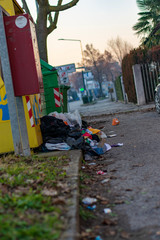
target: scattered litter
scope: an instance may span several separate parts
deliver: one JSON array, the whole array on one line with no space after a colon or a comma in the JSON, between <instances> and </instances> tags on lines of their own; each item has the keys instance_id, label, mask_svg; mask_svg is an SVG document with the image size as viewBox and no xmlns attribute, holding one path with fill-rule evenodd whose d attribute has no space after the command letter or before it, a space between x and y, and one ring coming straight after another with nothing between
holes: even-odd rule
<instances>
[{"instance_id":1,"label":"scattered litter","mask_svg":"<svg viewBox=\"0 0 160 240\"><path fill-rule=\"evenodd\" d=\"M69 150L72 148L66 143L60 143L54 144L50 143L46 143L45 146L48 150Z\"/></svg>"},{"instance_id":2,"label":"scattered litter","mask_svg":"<svg viewBox=\"0 0 160 240\"><path fill-rule=\"evenodd\" d=\"M93 163L88 163L88 165L96 165L96 163L95 163L91 162Z\"/></svg>"},{"instance_id":3,"label":"scattered litter","mask_svg":"<svg viewBox=\"0 0 160 240\"><path fill-rule=\"evenodd\" d=\"M112 212L113 211L109 208L105 208L104 211L104 213L108 214Z\"/></svg>"},{"instance_id":4,"label":"scattered litter","mask_svg":"<svg viewBox=\"0 0 160 240\"><path fill-rule=\"evenodd\" d=\"M116 134L110 134L112 135L107 135L107 139L108 138L116 137L118 135Z\"/></svg>"},{"instance_id":5,"label":"scattered litter","mask_svg":"<svg viewBox=\"0 0 160 240\"><path fill-rule=\"evenodd\" d=\"M86 161L90 161L93 160L93 157L88 154L85 154L84 157L85 162Z\"/></svg>"},{"instance_id":6,"label":"scattered litter","mask_svg":"<svg viewBox=\"0 0 160 240\"><path fill-rule=\"evenodd\" d=\"M102 184L106 183L110 181L110 179L105 179L101 181Z\"/></svg>"},{"instance_id":7,"label":"scattered litter","mask_svg":"<svg viewBox=\"0 0 160 240\"><path fill-rule=\"evenodd\" d=\"M85 169L85 166L80 167L83 169Z\"/></svg>"},{"instance_id":8,"label":"scattered litter","mask_svg":"<svg viewBox=\"0 0 160 240\"><path fill-rule=\"evenodd\" d=\"M132 189L128 188L126 189L124 190L126 191L132 191Z\"/></svg>"},{"instance_id":9,"label":"scattered litter","mask_svg":"<svg viewBox=\"0 0 160 240\"><path fill-rule=\"evenodd\" d=\"M103 155L103 154L111 149L111 146L109 144L105 143L104 143L103 147L94 146L92 147L95 152L99 155Z\"/></svg>"},{"instance_id":10,"label":"scattered litter","mask_svg":"<svg viewBox=\"0 0 160 240\"><path fill-rule=\"evenodd\" d=\"M112 147L108 144L106 143L104 144L106 148L106 151L109 151L111 148Z\"/></svg>"},{"instance_id":11,"label":"scattered litter","mask_svg":"<svg viewBox=\"0 0 160 240\"><path fill-rule=\"evenodd\" d=\"M120 122L117 118L113 118L112 123L113 126L115 126L119 124Z\"/></svg>"},{"instance_id":12,"label":"scattered litter","mask_svg":"<svg viewBox=\"0 0 160 240\"><path fill-rule=\"evenodd\" d=\"M97 200L96 198L87 197L83 199L82 202L87 205L90 205L98 201Z\"/></svg>"},{"instance_id":13,"label":"scattered litter","mask_svg":"<svg viewBox=\"0 0 160 240\"><path fill-rule=\"evenodd\" d=\"M92 205L94 206L87 206L87 209L92 210L96 209L96 205Z\"/></svg>"},{"instance_id":14,"label":"scattered litter","mask_svg":"<svg viewBox=\"0 0 160 240\"><path fill-rule=\"evenodd\" d=\"M104 175L108 174L104 172L100 170L101 171L97 171L97 174L100 175Z\"/></svg>"},{"instance_id":15,"label":"scattered litter","mask_svg":"<svg viewBox=\"0 0 160 240\"><path fill-rule=\"evenodd\" d=\"M99 236L98 236L94 239L97 240L101 240L103 239Z\"/></svg>"},{"instance_id":16,"label":"scattered litter","mask_svg":"<svg viewBox=\"0 0 160 240\"><path fill-rule=\"evenodd\" d=\"M97 133L101 131L98 129L93 129L92 127L88 127L88 130L93 134L97 134Z\"/></svg>"},{"instance_id":17,"label":"scattered litter","mask_svg":"<svg viewBox=\"0 0 160 240\"><path fill-rule=\"evenodd\" d=\"M119 147L123 146L123 143L118 143L116 144L110 146L112 147Z\"/></svg>"}]
</instances>

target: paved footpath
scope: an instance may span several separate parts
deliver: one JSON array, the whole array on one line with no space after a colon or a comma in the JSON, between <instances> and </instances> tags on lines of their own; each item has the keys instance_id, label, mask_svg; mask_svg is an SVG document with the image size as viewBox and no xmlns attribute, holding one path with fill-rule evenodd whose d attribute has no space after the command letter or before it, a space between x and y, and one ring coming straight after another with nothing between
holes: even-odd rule
<instances>
[{"instance_id":1,"label":"paved footpath","mask_svg":"<svg viewBox=\"0 0 160 240\"><path fill-rule=\"evenodd\" d=\"M84 105L82 101L69 102L69 108L68 110L72 112L73 111L78 110L81 115L85 117L88 116L92 116L113 114L117 113L128 112L144 110L151 109L155 108L154 102L146 105L139 106L135 104L131 103L128 103L126 104L122 102L113 102L109 99L103 99L105 100L100 100L98 101L94 104L86 104Z\"/></svg>"},{"instance_id":2,"label":"paved footpath","mask_svg":"<svg viewBox=\"0 0 160 240\"><path fill-rule=\"evenodd\" d=\"M127 103L127 104L120 102L113 102L108 99L98 101L94 104L92 104L84 105L82 101L69 102L69 112L74 112L72 111L78 110L81 115L85 117L89 117L93 116L97 117L101 115L107 115L119 113L124 113L138 111L146 111L151 109L155 109L155 107L154 103L152 103L145 105L139 106L135 104L131 103ZM78 203L75 203L75 206L72 206L73 212L74 212L72 220L76 224L73 226L77 226L74 228L78 229L79 227L79 223L77 215L78 215L79 209L77 209L79 205ZM66 232L70 231L70 238L63 238L63 240L77 240L79 239L78 234L79 236L78 232L76 233L72 228ZM77 164L79 171L80 169L82 156L78 150L74 150L77 151L77 158L79 161L77 160ZM79 178L79 174L77 170L76 171L73 169L78 169L73 165L71 164L70 167L72 168L71 171L74 176L78 179ZM79 194L79 186L76 187L76 193L78 197ZM73 158L71 162L75 161L74 160ZM79 201L77 197L76 200ZM74 221L74 217L75 217L75 221ZM78 174L77 176L75 175Z\"/></svg>"},{"instance_id":3,"label":"paved footpath","mask_svg":"<svg viewBox=\"0 0 160 240\"><path fill-rule=\"evenodd\" d=\"M63 151L63 154L68 155L68 153L71 160L69 167L67 171L67 175L69 176L69 184L74 186L73 187L72 196L71 195L70 203L67 214L68 218L68 225L66 231L65 230L61 239L62 240L78 240L79 238L79 217L78 219L79 213L79 173L81 165L82 158L82 154L80 150L75 150L73 151ZM70 102L68 111L72 112L76 110L78 110L81 115L85 117L95 116L102 115L108 115L123 112L130 112L135 111L146 110L155 108L153 103L148 105L138 106L134 104L130 103L126 104L119 102L112 102L108 99L98 101L94 104L83 105L82 101ZM54 152L48 154L53 155L57 155L62 154L62 153L58 151L54 151Z\"/></svg>"}]
</instances>

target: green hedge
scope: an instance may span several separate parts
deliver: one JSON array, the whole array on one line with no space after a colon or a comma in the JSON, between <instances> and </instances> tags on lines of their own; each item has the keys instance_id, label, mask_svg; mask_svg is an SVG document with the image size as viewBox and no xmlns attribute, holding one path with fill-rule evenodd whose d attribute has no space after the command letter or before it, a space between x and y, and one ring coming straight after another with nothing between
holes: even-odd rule
<instances>
[{"instance_id":1,"label":"green hedge","mask_svg":"<svg viewBox=\"0 0 160 240\"><path fill-rule=\"evenodd\" d=\"M136 92L135 88L134 79L133 75L132 66L136 64L149 63L154 61L155 62L160 62L160 45L153 47L152 49L142 48L135 49L133 50L123 58L122 65L122 70L123 80L125 88L125 90L127 94L129 102L132 102L137 103Z\"/></svg>"},{"instance_id":2,"label":"green hedge","mask_svg":"<svg viewBox=\"0 0 160 240\"><path fill-rule=\"evenodd\" d=\"M117 95L117 99L120 101L124 101L123 93L121 83L121 76L120 76L116 78L115 85Z\"/></svg>"}]
</instances>

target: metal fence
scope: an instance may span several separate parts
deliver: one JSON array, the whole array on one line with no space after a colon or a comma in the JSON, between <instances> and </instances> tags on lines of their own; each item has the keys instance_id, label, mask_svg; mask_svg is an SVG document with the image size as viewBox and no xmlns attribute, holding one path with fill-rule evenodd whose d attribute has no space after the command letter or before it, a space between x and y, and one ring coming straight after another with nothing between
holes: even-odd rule
<instances>
[{"instance_id":1,"label":"metal fence","mask_svg":"<svg viewBox=\"0 0 160 240\"><path fill-rule=\"evenodd\" d=\"M157 84L159 83L158 78L160 75L160 64L156 62L152 62L151 64L141 64L140 66L141 70L142 78L144 89L145 97L146 99L146 103L151 102L154 100L154 91Z\"/></svg>"}]
</instances>

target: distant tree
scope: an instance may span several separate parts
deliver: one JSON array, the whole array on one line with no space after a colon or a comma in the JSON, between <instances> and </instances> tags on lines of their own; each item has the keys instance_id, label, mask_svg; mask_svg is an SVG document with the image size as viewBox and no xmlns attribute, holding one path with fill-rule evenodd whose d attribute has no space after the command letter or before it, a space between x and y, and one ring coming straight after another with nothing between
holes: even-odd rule
<instances>
[{"instance_id":1,"label":"distant tree","mask_svg":"<svg viewBox=\"0 0 160 240\"><path fill-rule=\"evenodd\" d=\"M69 3L62 5L63 0L57 0L57 6L52 6L49 2L49 0L35 0L37 9L36 29L38 42L40 56L44 61L48 62L47 45L47 38L50 33L54 31L57 27L57 23L60 11L63 11L72 7L76 5L79 1L80 0L71 0ZM21 0L23 4L23 7L27 13L31 15L27 4L27 0ZM54 16L53 14L54 12Z\"/></svg>"},{"instance_id":2,"label":"distant tree","mask_svg":"<svg viewBox=\"0 0 160 240\"><path fill-rule=\"evenodd\" d=\"M99 50L94 48L92 44L87 44L86 46L86 50L84 50L84 63L87 68L91 70L95 78L99 83L100 89L100 95L103 96L102 85L103 78L102 77L102 66L104 61L103 57L103 53L102 55Z\"/></svg>"},{"instance_id":3,"label":"distant tree","mask_svg":"<svg viewBox=\"0 0 160 240\"><path fill-rule=\"evenodd\" d=\"M108 45L114 57L118 62L120 65L121 67L122 65L122 61L125 55L127 55L133 48L133 46L129 43L128 42L123 40L122 40L118 35L116 39L112 39L108 41Z\"/></svg>"},{"instance_id":4,"label":"distant tree","mask_svg":"<svg viewBox=\"0 0 160 240\"><path fill-rule=\"evenodd\" d=\"M72 87L73 86L78 92L79 90L79 89L84 87L83 84L82 72L76 72L69 75L69 81Z\"/></svg>"},{"instance_id":5,"label":"distant tree","mask_svg":"<svg viewBox=\"0 0 160 240\"><path fill-rule=\"evenodd\" d=\"M140 10L142 10L137 14L140 16L137 23L133 26L133 28L136 32L137 35L142 36L141 40L143 45L145 45L149 47L150 48L153 46L160 44L160 1L158 0L137 0L137 4Z\"/></svg>"},{"instance_id":6,"label":"distant tree","mask_svg":"<svg viewBox=\"0 0 160 240\"><path fill-rule=\"evenodd\" d=\"M86 68L92 71L93 74L96 81L97 80L99 82L100 90L100 95L103 96L102 85L103 80L104 82L104 76L106 76L108 81L111 75L111 80L113 80L113 78L112 74L114 70L113 71L113 66L115 63L115 61L109 51L105 50L103 54L97 49L94 48L92 44L88 44L87 43L86 48L84 51L84 63Z\"/></svg>"}]
</instances>

